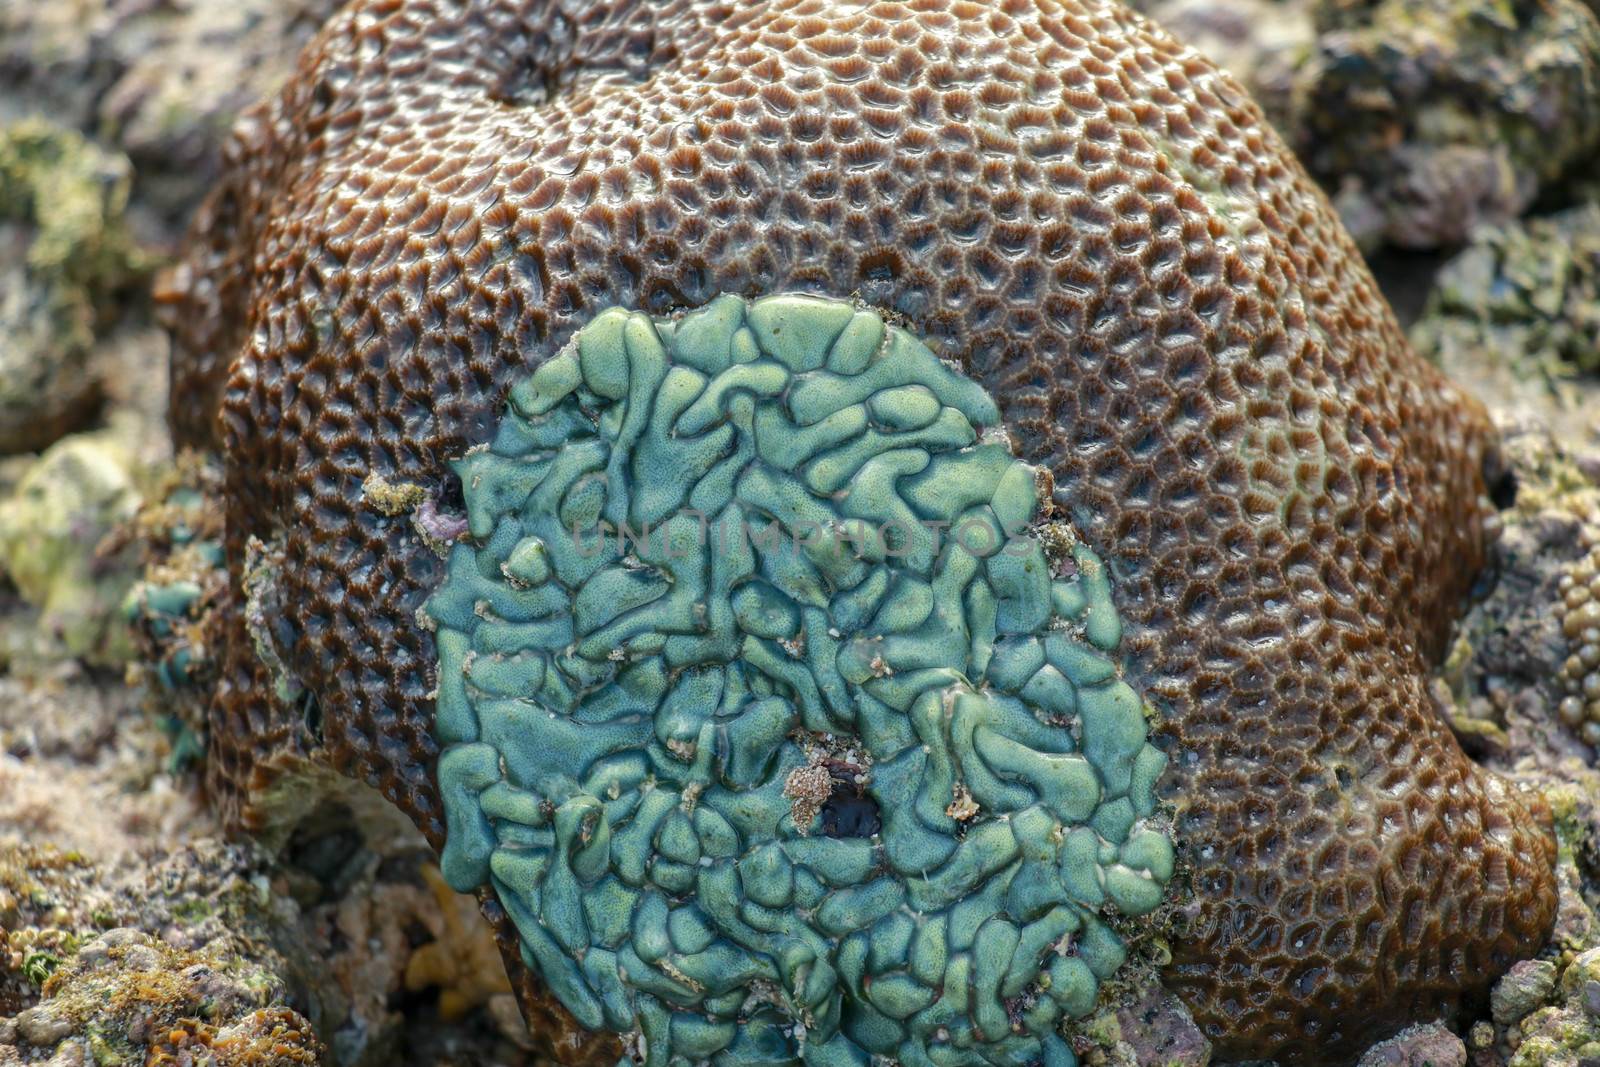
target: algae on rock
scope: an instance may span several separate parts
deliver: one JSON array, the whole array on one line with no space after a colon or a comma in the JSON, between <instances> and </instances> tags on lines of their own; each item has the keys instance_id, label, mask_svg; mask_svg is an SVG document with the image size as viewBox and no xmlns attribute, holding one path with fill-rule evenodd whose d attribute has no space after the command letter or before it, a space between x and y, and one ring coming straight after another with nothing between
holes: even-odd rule
<instances>
[{"instance_id":1,"label":"algae on rock","mask_svg":"<svg viewBox=\"0 0 1600 1067\"><path fill-rule=\"evenodd\" d=\"M130 665L130 679L143 686L145 707L171 737L175 768L200 759L205 749L207 708L218 676L209 632L214 609L226 595L227 575L223 553L221 510L214 504L222 473L214 457L184 451L127 530L144 565L122 605L122 615L131 629L138 653Z\"/></svg>"},{"instance_id":2,"label":"algae on rock","mask_svg":"<svg viewBox=\"0 0 1600 1067\"><path fill-rule=\"evenodd\" d=\"M1487 4L1457 0L1322 0L1313 8L1319 43L1299 74L1296 147L1311 171L1332 187L1346 221L1364 245L1384 241L1408 248L1446 247L1466 239L1478 225L1511 222L1543 191L1600 150L1600 20L1579 0L1496 0Z\"/></svg>"},{"instance_id":3,"label":"algae on rock","mask_svg":"<svg viewBox=\"0 0 1600 1067\"><path fill-rule=\"evenodd\" d=\"M0 4L0 69L5 72L7 93L0 100L0 122L22 114L41 114L129 155L137 168L137 200L156 215L157 228L176 238L194 208L215 179L224 143L239 113L273 92L292 70L300 47L338 6L337 0L186 0L182 2L128 3L117 0L21 0Z\"/></svg>"},{"instance_id":4,"label":"algae on rock","mask_svg":"<svg viewBox=\"0 0 1600 1067\"><path fill-rule=\"evenodd\" d=\"M1490 360L1514 363L1526 376L1546 377L1573 370L1600 374L1600 203L1592 203L1482 231L1440 271L1425 314L1412 335L1421 352L1447 364L1459 361L1471 350Z\"/></svg>"},{"instance_id":5,"label":"algae on rock","mask_svg":"<svg viewBox=\"0 0 1600 1067\"><path fill-rule=\"evenodd\" d=\"M38 611L37 623L12 636L24 642L12 654L23 659L49 657L55 649L100 665L120 664L128 658L133 648L119 609L133 577L133 569L96 557L101 540L135 515L141 498L134 473L114 434L74 435L56 443L28 469L10 496L0 504L0 571L7 575L25 600Z\"/></svg>"},{"instance_id":6,"label":"algae on rock","mask_svg":"<svg viewBox=\"0 0 1600 1067\"><path fill-rule=\"evenodd\" d=\"M0 127L0 454L41 449L91 416L99 400L99 386L90 364L96 340L115 318L116 292L139 275L145 265L123 221L131 177L126 159L100 151L77 134L39 119Z\"/></svg>"},{"instance_id":7,"label":"algae on rock","mask_svg":"<svg viewBox=\"0 0 1600 1067\"><path fill-rule=\"evenodd\" d=\"M106 873L82 857L33 846L0 846L0 1022L0 1062L54 1054L53 1062L140 1064L212 1063L217 1067L286 1067L318 1064L320 1046L307 1021L289 1008L283 935L297 917L294 907L271 894L259 853L212 843L182 848L146 869L133 885L113 885ZM207 1047L209 1060L191 1054Z\"/></svg>"}]
</instances>

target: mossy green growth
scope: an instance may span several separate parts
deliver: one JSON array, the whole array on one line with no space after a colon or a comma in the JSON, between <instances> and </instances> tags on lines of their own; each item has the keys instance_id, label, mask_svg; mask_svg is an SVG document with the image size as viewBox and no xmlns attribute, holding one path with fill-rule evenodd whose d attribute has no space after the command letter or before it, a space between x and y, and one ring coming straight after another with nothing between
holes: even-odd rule
<instances>
[{"instance_id":1,"label":"mossy green growth","mask_svg":"<svg viewBox=\"0 0 1600 1067\"><path fill-rule=\"evenodd\" d=\"M63 655L82 658L97 665L120 665L132 655L130 636L117 611L132 581L131 567L95 557L98 542L136 513L141 498L128 457L110 433L75 434L56 443L28 468L8 498L0 499L0 567L24 599L40 612L29 636L38 647L26 646L29 654L46 661Z\"/></svg>"},{"instance_id":2,"label":"mossy green growth","mask_svg":"<svg viewBox=\"0 0 1600 1067\"><path fill-rule=\"evenodd\" d=\"M633 1035L648 1064L865 1064L878 1055L911 1066L1074 1062L1059 1024L1087 1014L1127 951L1101 914L1143 915L1158 906L1173 869L1172 844L1152 820L1163 756L1149 744L1143 706L1113 659L1121 638L1106 568L1083 544L1054 559L1032 534L1039 511L1036 471L1011 456L993 399L906 332L844 302L781 295L749 303L729 295L673 322L610 309L512 391L495 440L458 461L472 539L453 548L447 577L424 609L437 628L439 779L448 824L443 873L459 891L491 882L521 934L524 957L584 1025Z\"/></svg>"},{"instance_id":3,"label":"mossy green growth","mask_svg":"<svg viewBox=\"0 0 1600 1067\"><path fill-rule=\"evenodd\" d=\"M13 250L0 269L0 453L40 450L88 418L97 403L98 379L90 368L91 349L116 317L119 293L148 269L147 257L139 251L124 218L132 172L125 159L101 151L76 133L38 118L0 126L0 245Z\"/></svg>"},{"instance_id":4,"label":"mossy green growth","mask_svg":"<svg viewBox=\"0 0 1600 1067\"><path fill-rule=\"evenodd\" d=\"M1477 232L1469 245L1440 271L1425 314L1411 334L1419 350L1449 366L1470 357L1508 363L1530 379L1551 379L1576 370L1600 374L1600 204L1590 204Z\"/></svg>"},{"instance_id":5,"label":"mossy green growth","mask_svg":"<svg viewBox=\"0 0 1600 1067\"><path fill-rule=\"evenodd\" d=\"M124 159L102 153L80 135L41 119L30 119L0 127L0 220L24 222L36 230L27 250L27 266L42 279L63 282L96 295L125 282L142 266L142 259L123 221L129 191L130 171Z\"/></svg>"}]
</instances>

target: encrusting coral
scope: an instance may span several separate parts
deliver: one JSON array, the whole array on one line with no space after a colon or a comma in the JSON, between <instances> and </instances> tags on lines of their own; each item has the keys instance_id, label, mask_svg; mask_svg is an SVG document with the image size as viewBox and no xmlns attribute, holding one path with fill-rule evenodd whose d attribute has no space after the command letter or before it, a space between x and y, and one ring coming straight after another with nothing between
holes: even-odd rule
<instances>
[{"instance_id":1,"label":"encrusting coral","mask_svg":"<svg viewBox=\"0 0 1600 1067\"><path fill-rule=\"evenodd\" d=\"M1167 835L1149 824L1164 756L1148 744L1143 706L1110 657L1122 638L1104 564L1081 544L1051 560L1033 530L1041 474L982 432L998 423L998 406L902 330L845 302L778 296L751 304L727 295L675 322L615 309L600 314L566 350L515 387L493 443L458 461L470 537L452 550L448 575L423 611L439 627L438 774L448 828L442 870L459 891L491 882L521 935L524 957L584 1026L641 1033L649 1063L758 1061L863 1062L869 1052L915 1067L958 1056L971 1063L1067 1062L1060 1020L1087 1015L1126 951L1098 912L1145 915L1160 903L1175 862ZM792 786L808 772L824 786L813 794Z\"/></svg>"},{"instance_id":2,"label":"encrusting coral","mask_svg":"<svg viewBox=\"0 0 1600 1067\"><path fill-rule=\"evenodd\" d=\"M823 479L826 517L874 470L895 487L863 496L887 507L915 479L887 443L926 416L1003 430L1016 459L1048 473L1049 502L1082 551L1069 591L1102 566L1122 641L1089 646L1151 709L1179 851L1168 980L1223 1055L1336 1060L1414 1020L1453 1012L1546 938L1556 909L1547 808L1466 760L1429 694L1428 671L1484 559L1494 455L1484 414L1412 353L1334 213L1234 82L1130 11L1093 0L871 2L626 0L573 7L548 0L356 0L329 22L284 92L243 124L185 261L163 291L176 331L174 427L225 452L229 594L216 618L222 677L211 715L209 774L247 822L263 787L313 760L373 783L441 849L457 885L479 881L534 1032L565 1062L614 1062L619 1043L581 1023L653 1031L683 1055L785 1032L763 1026L813 1008L816 1057L855 1055L832 1036L967 1062L1060 1050L1037 1020L1058 1011L1042 978L1009 999L1010 981L1074 956L996 931L970 958L986 984L966 1001L946 983L950 1025L926 1036L866 1013L882 966L913 1021L934 985L902 967L898 934L861 964L849 924L827 931L833 910L892 926L918 883L901 879L892 814L865 800L911 796L919 849L976 856L1005 813L1037 812L1071 839L1085 817L1021 771L984 779L978 741L952 742L949 797L891 790L885 776L917 718L878 748L861 705L841 715L819 681L830 633L789 613L825 610L770 578L695 598L666 561L610 559L615 575L568 589L556 539L497 532L550 521L539 486L542 419L566 420L576 435L554 462L577 462L609 440L618 472L647 447L645 350L737 299L808 293L898 324L944 369L873 391L886 350L815 396L884 421L848 466ZM659 447L760 448L760 401L781 396L795 479L833 460L807 453L799 404L825 345L779 359L781 334L714 373L678 351L689 437ZM928 668L977 672L989 609L981 596L936 607L941 622L968 634L926 665L890 636L874 659L857 642L895 631L860 612L842 627L833 666L851 696ZM1079 755L1048 709L1084 679L1062 675L1020 719L968 673L948 690L1020 768ZM658 672L680 644L736 632L764 641L764 665L706 664L707 702L673 705ZM568 496L574 508L693 498L689 460ZM1158 870L1118 847L1085 858L1063 899L1084 931L1093 886ZM775 813L790 770L841 771L805 833ZM730 767L750 775L760 833L718 833L711 798ZM615 643L545 655L542 616L501 615L570 595L574 636ZM605 834L603 813L677 797L652 841ZM620 328L628 365L559 356L578 331ZM609 732L634 732L603 782L540 777L605 749ZM778 972L784 987L734 1005L723 969ZM1051 615L1014 631L1021 645L1073 629L1052 587ZM886 606L912 617L922 572L904 563ZM981 874L949 922L998 916ZM959 477L925 486L930 499L999 493ZM773 752L761 730L788 730L764 772L714 759ZM817 856L866 849L881 860L817 871ZM682 1032L647 1000L704 1008ZM479 728L507 767L468 766ZM611 961L627 954L655 963L610 986ZM1053 832L1016 828L1017 848L1054 849ZM462 670L476 680L471 730L455 688ZM543 413L528 400L558 379L571 388ZM774 873L736 879L746 848ZM688 628L627 631L614 616ZM474 659L466 640L506 642ZM996 614L1006 578L986 577Z\"/></svg>"}]
</instances>

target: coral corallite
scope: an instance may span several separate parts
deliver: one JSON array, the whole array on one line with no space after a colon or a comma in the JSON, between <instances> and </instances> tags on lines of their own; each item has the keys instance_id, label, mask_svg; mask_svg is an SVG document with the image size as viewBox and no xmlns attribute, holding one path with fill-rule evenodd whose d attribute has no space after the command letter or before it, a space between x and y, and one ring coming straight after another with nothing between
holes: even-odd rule
<instances>
[{"instance_id":1,"label":"coral corallite","mask_svg":"<svg viewBox=\"0 0 1600 1067\"><path fill-rule=\"evenodd\" d=\"M776 0L722 5L701 0L355 0L323 29L282 94L246 118L166 296L176 331L174 421L181 437L223 450L231 594L214 635L225 661L210 724L210 774L246 821L274 782L312 759L374 784L442 850L447 877L479 890L534 1028L566 1062L614 1061L621 1031L654 1059L803 1054L815 1062L858 1062L867 1050L941 1063L1065 1062L1057 1032L1121 958L1114 927L1169 900L1170 984L1226 1055L1336 1061L1406 1024L1476 1002L1506 965L1540 948L1554 919L1553 844L1543 803L1468 762L1429 698L1427 672L1485 557L1493 444L1484 413L1412 353L1332 211L1232 80L1125 8L1086 0ZM829 532L788 553L578 549L584 521L698 515L728 509ZM872 544L853 522L890 513L1031 532L1040 556Z\"/></svg>"}]
</instances>

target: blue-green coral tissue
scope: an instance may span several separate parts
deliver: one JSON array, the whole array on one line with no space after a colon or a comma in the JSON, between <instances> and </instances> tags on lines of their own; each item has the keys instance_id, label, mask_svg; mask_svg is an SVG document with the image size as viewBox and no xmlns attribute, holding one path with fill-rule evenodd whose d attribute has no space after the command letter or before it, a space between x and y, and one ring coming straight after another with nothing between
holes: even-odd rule
<instances>
[{"instance_id":1,"label":"blue-green coral tissue","mask_svg":"<svg viewBox=\"0 0 1600 1067\"><path fill-rule=\"evenodd\" d=\"M626 1033L649 1064L868 1064L874 1055L922 1065L1072 1063L1060 1022L1086 1014L1127 953L1104 914L1143 915L1158 906L1174 866L1171 842L1152 821L1163 756L1149 744L1142 703L1112 659L1121 637L1105 567L1083 544L1054 561L1031 531L1039 509L1036 471L1011 456L993 399L906 332L848 303L791 295L748 302L728 295L674 322L613 308L514 389L494 441L459 460L471 538L454 546L446 579L425 608L437 629L439 778L448 821L443 870L460 891L491 882L521 935L524 957L583 1025ZM827 810L834 796L853 806L849 818Z\"/></svg>"}]
</instances>

